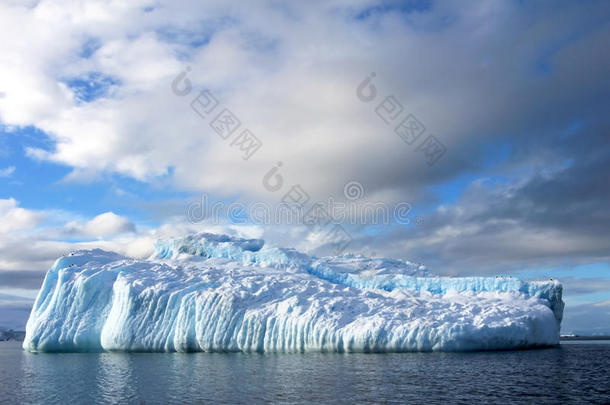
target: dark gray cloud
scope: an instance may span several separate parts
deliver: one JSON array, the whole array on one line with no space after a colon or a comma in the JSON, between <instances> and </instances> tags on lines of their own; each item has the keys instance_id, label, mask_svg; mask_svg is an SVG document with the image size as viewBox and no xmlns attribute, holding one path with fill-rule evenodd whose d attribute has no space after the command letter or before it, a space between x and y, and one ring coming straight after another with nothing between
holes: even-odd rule
<instances>
[{"instance_id":1,"label":"dark gray cloud","mask_svg":"<svg viewBox=\"0 0 610 405\"><path fill-rule=\"evenodd\" d=\"M564 287L564 294L571 296L583 295L597 293L606 293L610 291L610 279L597 277L587 278L565 277L561 277L561 282Z\"/></svg>"},{"instance_id":2,"label":"dark gray cloud","mask_svg":"<svg viewBox=\"0 0 610 405\"><path fill-rule=\"evenodd\" d=\"M610 301L605 301L589 304L584 304L571 307L566 311L562 325L562 333L574 333L584 335L596 334L603 335L610 335Z\"/></svg>"},{"instance_id":3,"label":"dark gray cloud","mask_svg":"<svg viewBox=\"0 0 610 405\"><path fill-rule=\"evenodd\" d=\"M0 287L7 288L31 289L36 290L40 288L45 276L45 271L0 271Z\"/></svg>"},{"instance_id":4,"label":"dark gray cloud","mask_svg":"<svg viewBox=\"0 0 610 405\"><path fill-rule=\"evenodd\" d=\"M424 223L415 229L402 227L380 238L364 238L361 246L372 245L378 250L386 249L394 254L422 261L452 274L512 271L535 266L574 265L582 263L607 262L610 255L610 152L607 147L610 136L610 119L600 114L595 122L585 124L581 123L566 136L566 131L557 133L554 143L537 140L542 143L527 154L523 143L521 152L508 163L480 175L480 179L469 185L455 203L447 204L423 215ZM543 151L545 157L541 162L535 150Z\"/></svg>"},{"instance_id":5,"label":"dark gray cloud","mask_svg":"<svg viewBox=\"0 0 610 405\"><path fill-rule=\"evenodd\" d=\"M9 294L0 293L0 328L19 330L25 330L25 325L31 310L34 301L35 300Z\"/></svg>"}]
</instances>

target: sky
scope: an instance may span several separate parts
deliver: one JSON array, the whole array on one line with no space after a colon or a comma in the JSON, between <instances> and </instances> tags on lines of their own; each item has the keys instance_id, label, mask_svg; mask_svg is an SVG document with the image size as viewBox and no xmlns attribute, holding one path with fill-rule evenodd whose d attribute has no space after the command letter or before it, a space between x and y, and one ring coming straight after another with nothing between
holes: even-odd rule
<instances>
[{"instance_id":1,"label":"sky","mask_svg":"<svg viewBox=\"0 0 610 405\"><path fill-rule=\"evenodd\" d=\"M562 333L610 333L610 51L610 3L606 1L498 2L340 0L300 2L264 1L4 1L0 3L0 23L4 38L0 43L0 326L22 329L44 275L56 258L74 249L99 247L142 259L151 254L155 240L204 231L265 239L268 245L291 247L316 255L333 254L338 244L318 230L261 212L275 213L285 199L310 207L320 201L340 224L348 242L340 251L406 259L425 264L431 272L442 275L511 275L526 279L558 278L563 284L566 306Z\"/></svg>"}]
</instances>

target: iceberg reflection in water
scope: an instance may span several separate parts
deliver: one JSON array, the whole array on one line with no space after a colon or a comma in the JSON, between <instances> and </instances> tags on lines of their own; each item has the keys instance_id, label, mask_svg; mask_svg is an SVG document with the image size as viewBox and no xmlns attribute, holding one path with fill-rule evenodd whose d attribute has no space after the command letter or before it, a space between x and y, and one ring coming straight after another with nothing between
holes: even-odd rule
<instances>
[{"instance_id":1,"label":"iceberg reflection in water","mask_svg":"<svg viewBox=\"0 0 610 405\"><path fill-rule=\"evenodd\" d=\"M37 404L124 403L173 404L210 402L228 404L260 402L301 403L384 403L389 402L412 403L486 403L490 402L505 403L605 403L609 394L607 383L610 378L610 345L594 344L584 345L574 344L541 350L459 353L401 353L367 354L308 353L302 354L234 353L31 353L23 351L15 342L0 342L0 364L10 364L10 369L0 380L0 402Z\"/></svg>"}]
</instances>

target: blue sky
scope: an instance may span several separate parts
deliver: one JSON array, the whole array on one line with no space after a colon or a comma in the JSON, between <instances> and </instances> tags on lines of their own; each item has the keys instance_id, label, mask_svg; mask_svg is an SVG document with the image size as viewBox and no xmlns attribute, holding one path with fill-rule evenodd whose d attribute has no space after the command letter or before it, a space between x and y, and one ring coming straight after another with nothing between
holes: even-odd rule
<instances>
[{"instance_id":1,"label":"blue sky","mask_svg":"<svg viewBox=\"0 0 610 405\"><path fill-rule=\"evenodd\" d=\"M2 131L2 143L3 162L5 166L15 168L10 176L0 178L4 198L12 197L18 200L22 206L35 210L65 210L82 217L93 217L103 212L111 211L130 218L133 222L157 227L161 222L139 208L140 204L179 198L185 198L193 194L176 190L164 186L165 176L160 176L149 183L128 177L115 174L102 174L90 182L66 181L66 177L71 173L72 169L68 166L51 162L32 159L26 155L26 148L39 148L52 149L52 142L45 133L34 128L29 127L8 132Z\"/></svg>"},{"instance_id":2,"label":"blue sky","mask_svg":"<svg viewBox=\"0 0 610 405\"><path fill-rule=\"evenodd\" d=\"M190 221L185 212L204 196L210 202L277 205L290 185L301 185L312 201L335 201L358 205L383 203L391 210L408 202L410 224L345 224L353 238L349 250L422 262L433 272L446 275L510 274L528 278L558 278L565 281L566 317L563 331L610 332L610 245L608 120L610 58L603 51L610 37L607 2L594 1L582 3L558 2L550 6L522 2L474 3L464 8L459 2L367 1L278 5L274 2L245 5L212 1L199 5L138 1L124 7L103 3L54 2L8 3L0 6L0 21L8 39L0 47L0 194L0 305L9 314L0 325L20 327L45 272L55 258L72 248L102 247L135 257L147 257L155 240L204 230L264 238L271 244L293 247L316 254L325 253L324 241L301 226L233 221L225 215L218 224ZM210 126L213 118L196 115L190 103L205 88L223 108L228 108L263 145L247 160L236 144L219 137ZM411 113L425 128L424 135L411 145L393 132L397 123ZM430 166L419 142L433 134L447 151ZM285 186L278 193L264 188L262 179L278 161ZM379 105L392 95L401 112L391 125L379 117ZM368 103L358 98L356 89L374 71L375 100ZM186 97L174 94L171 84L184 71L192 89ZM356 181L363 191L355 201L345 194L345 186Z\"/></svg>"}]
</instances>

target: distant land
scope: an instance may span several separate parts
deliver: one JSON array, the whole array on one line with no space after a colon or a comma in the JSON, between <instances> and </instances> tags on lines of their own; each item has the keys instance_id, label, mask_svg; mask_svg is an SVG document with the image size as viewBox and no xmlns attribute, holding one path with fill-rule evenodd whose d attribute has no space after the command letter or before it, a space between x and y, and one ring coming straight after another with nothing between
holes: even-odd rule
<instances>
[{"instance_id":1,"label":"distant land","mask_svg":"<svg viewBox=\"0 0 610 405\"><path fill-rule=\"evenodd\" d=\"M11 329L0 329L0 341L23 341L25 336L25 331L15 331Z\"/></svg>"},{"instance_id":2,"label":"distant land","mask_svg":"<svg viewBox=\"0 0 610 405\"><path fill-rule=\"evenodd\" d=\"M569 335L563 335L559 337L561 341L568 341L589 340L610 340L610 335L599 335L591 336Z\"/></svg>"}]
</instances>

